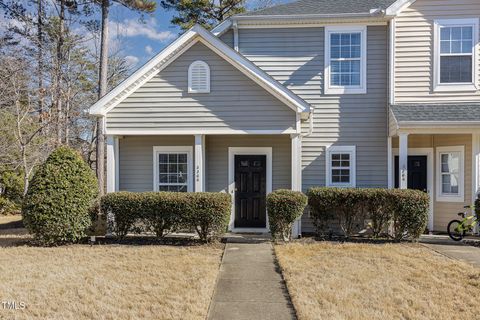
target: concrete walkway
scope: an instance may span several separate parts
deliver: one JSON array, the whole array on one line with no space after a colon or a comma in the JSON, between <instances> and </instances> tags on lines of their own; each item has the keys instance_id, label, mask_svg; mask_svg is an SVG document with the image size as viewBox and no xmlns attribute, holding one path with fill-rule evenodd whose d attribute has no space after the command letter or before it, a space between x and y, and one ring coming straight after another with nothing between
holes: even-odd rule
<instances>
[{"instance_id":1,"label":"concrete walkway","mask_svg":"<svg viewBox=\"0 0 480 320\"><path fill-rule=\"evenodd\" d=\"M461 242L456 242L452 240L447 236L439 235L435 235L431 236L421 236L420 243L433 250L448 257L466 262L474 265L480 268L480 248L468 245Z\"/></svg>"},{"instance_id":2,"label":"concrete walkway","mask_svg":"<svg viewBox=\"0 0 480 320\"><path fill-rule=\"evenodd\" d=\"M221 319L229 320L246 319L250 320L261 319L289 320L296 319L284 281L276 266L273 248L270 242L258 241L254 243L235 243L228 241L226 246L214 295L209 310L208 319Z\"/></svg>"}]
</instances>

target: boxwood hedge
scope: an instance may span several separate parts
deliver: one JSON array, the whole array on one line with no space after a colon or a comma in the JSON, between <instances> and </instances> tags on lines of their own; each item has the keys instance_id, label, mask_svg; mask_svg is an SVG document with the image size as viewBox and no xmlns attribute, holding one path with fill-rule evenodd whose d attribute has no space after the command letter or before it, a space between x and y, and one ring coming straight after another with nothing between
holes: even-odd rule
<instances>
[{"instance_id":1,"label":"boxwood hedge","mask_svg":"<svg viewBox=\"0 0 480 320\"><path fill-rule=\"evenodd\" d=\"M142 193L124 192L106 194L101 200L101 210L104 215L114 215L113 233L119 238L123 238L130 232L144 231L144 229L139 229L135 226L142 225L148 230L154 231L157 237L162 237L168 233L184 229L194 229L198 234L201 240L207 241L226 231L231 207L231 198L229 194L223 193L186 193L164 192L146 192Z\"/></svg>"},{"instance_id":2,"label":"boxwood hedge","mask_svg":"<svg viewBox=\"0 0 480 320\"><path fill-rule=\"evenodd\" d=\"M267 210L269 219L269 223L272 236L275 240L281 237L285 242L291 240L291 232L294 221L302 215L307 203L307 197L301 192L279 189L267 195Z\"/></svg>"},{"instance_id":3,"label":"boxwood hedge","mask_svg":"<svg viewBox=\"0 0 480 320\"><path fill-rule=\"evenodd\" d=\"M312 217L319 233L323 231L326 225L333 222L338 222L345 236L350 236L364 227L364 221L370 221L369 226L374 237L385 235L390 226L391 234L396 240L409 239L417 239L425 230L427 224L429 208L429 195L421 191L414 190L359 188L341 188L319 187L310 189L307 194L311 217Z\"/></svg>"}]
</instances>

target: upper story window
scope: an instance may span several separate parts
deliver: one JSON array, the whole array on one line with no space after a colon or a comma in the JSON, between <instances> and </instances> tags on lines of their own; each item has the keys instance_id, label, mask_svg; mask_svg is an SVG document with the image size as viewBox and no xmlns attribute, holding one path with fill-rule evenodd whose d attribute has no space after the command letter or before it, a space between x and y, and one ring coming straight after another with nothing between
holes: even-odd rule
<instances>
[{"instance_id":1,"label":"upper story window","mask_svg":"<svg viewBox=\"0 0 480 320\"><path fill-rule=\"evenodd\" d=\"M210 93L210 69L207 63L203 61L198 60L193 62L189 67L188 72L188 93Z\"/></svg>"},{"instance_id":2,"label":"upper story window","mask_svg":"<svg viewBox=\"0 0 480 320\"><path fill-rule=\"evenodd\" d=\"M367 31L366 26L353 26L345 27L325 27L325 94L359 94L366 93L366 69L367 65L366 60L366 46Z\"/></svg>"},{"instance_id":3,"label":"upper story window","mask_svg":"<svg viewBox=\"0 0 480 320\"><path fill-rule=\"evenodd\" d=\"M327 149L327 170L326 174L327 178L327 186L346 187L356 187L356 150L355 146L332 146Z\"/></svg>"},{"instance_id":4,"label":"upper story window","mask_svg":"<svg viewBox=\"0 0 480 320\"><path fill-rule=\"evenodd\" d=\"M434 91L453 91L457 90L464 91L476 90L477 78L477 73L476 69L477 61L476 47L478 42L478 35L479 23L478 19L453 19L449 20L439 20L435 21L435 79Z\"/></svg>"}]
</instances>

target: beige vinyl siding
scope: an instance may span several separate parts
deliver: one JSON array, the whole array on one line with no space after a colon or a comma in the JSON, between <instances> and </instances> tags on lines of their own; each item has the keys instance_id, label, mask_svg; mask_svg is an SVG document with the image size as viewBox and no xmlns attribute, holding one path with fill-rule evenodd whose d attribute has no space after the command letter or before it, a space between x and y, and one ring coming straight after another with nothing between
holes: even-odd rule
<instances>
[{"instance_id":1,"label":"beige vinyl siding","mask_svg":"<svg viewBox=\"0 0 480 320\"><path fill-rule=\"evenodd\" d=\"M241 53L281 83L286 86L315 108L314 129L311 136L303 138L302 148L303 186L304 192L312 186L325 186L325 151L327 145L355 145L357 158L357 187L387 187L387 151L388 121L387 117L388 67L388 32L386 26L369 26L367 30L367 94L349 95L323 95L324 54L324 28L320 27L303 28L239 29L239 48ZM314 232L313 226L310 220L305 214L302 227L304 232ZM308 123L303 123L303 133L308 132Z\"/></svg>"},{"instance_id":2,"label":"beige vinyl siding","mask_svg":"<svg viewBox=\"0 0 480 320\"><path fill-rule=\"evenodd\" d=\"M291 185L291 140L289 136L281 135L211 135L206 137L206 161L207 191L216 192L227 192L228 188L228 147L272 147L272 190L281 189L290 189Z\"/></svg>"},{"instance_id":3,"label":"beige vinyl siding","mask_svg":"<svg viewBox=\"0 0 480 320\"><path fill-rule=\"evenodd\" d=\"M434 231L445 232L449 221L457 218L457 213L463 211L463 206L471 204L472 194L472 136L467 134L457 135L453 134L437 135L419 135L413 134L408 136L408 144L409 148L433 148L434 158ZM464 146L464 202L444 202L436 201L437 187L437 158L436 160L437 147L447 147L449 146ZM398 149L398 138L394 138L393 143L393 147Z\"/></svg>"},{"instance_id":4,"label":"beige vinyl siding","mask_svg":"<svg viewBox=\"0 0 480 320\"><path fill-rule=\"evenodd\" d=\"M281 102L211 50L201 43L197 43L184 53L158 74L124 100L107 114L107 130L121 130L125 134L132 132L159 132L200 130L210 132L242 130L274 130L281 131L292 130L295 126L295 112ZM209 65L211 78L211 93L188 93L188 69L190 64L197 60L203 60Z\"/></svg>"},{"instance_id":5,"label":"beige vinyl siding","mask_svg":"<svg viewBox=\"0 0 480 320\"><path fill-rule=\"evenodd\" d=\"M194 146L194 136L184 135L186 136L129 136L119 139L119 187L120 191L142 192L147 191L153 191L153 146Z\"/></svg>"},{"instance_id":6,"label":"beige vinyl siding","mask_svg":"<svg viewBox=\"0 0 480 320\"><path fill-rule=\"evenodd\" d=\"M395 103L441 103L480 102L480 92L433 92L434 44L434 19L449 19L480 18L480 1L476 0L418 0L408 8L403 11L396 19L395 56Z\"/></svg>"}]
</instances>

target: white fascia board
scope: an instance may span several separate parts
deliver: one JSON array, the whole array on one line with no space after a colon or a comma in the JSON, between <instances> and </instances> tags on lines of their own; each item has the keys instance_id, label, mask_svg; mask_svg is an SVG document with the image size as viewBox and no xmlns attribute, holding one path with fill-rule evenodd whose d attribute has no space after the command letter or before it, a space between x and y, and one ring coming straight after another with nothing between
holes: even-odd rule
<instances>
[{"instance_id":1,"label":"white fascia board","mask_svg":"<svg viewBox=\"0 0 480 320\"><path fill-rule=\"evenodd\" d=\"M405 9L407 8L415 2L417 0L398 0L395 2L389 7L385 10L385 15L388 16L395 16L397 15Z\"/></svg>"},{"instance_id":2,"label":"white fascia board","mask_svg":"<svg viewBox=\"0 0 480 320\"><path fill-rule=\"evenodd\" d=\"M103 116L132 92L145 83L165 67L165 64L174 61L179 56L177 51L182 49L186 51L187 45L193 45L197 39L228 61L240 71L246 75L296 112L305 112L309 110L309 105L284 86L281 85L258 67L231 48L211 33L199 25L196 25L189 30L119 85L92 106L89 111L91 115Z\"/></svg>"},{"instance_id":3,"label":"white fascia board","mask_svg":"<svg viewBox=\"0 0 480 320\"><path fill-rule=\"evenodd\" d=\"M232 25L232 21L230 18L223 21L211 30L211 33L217 37L219 37L229 30Z\"/></svg>"}]
</instances>

